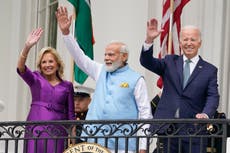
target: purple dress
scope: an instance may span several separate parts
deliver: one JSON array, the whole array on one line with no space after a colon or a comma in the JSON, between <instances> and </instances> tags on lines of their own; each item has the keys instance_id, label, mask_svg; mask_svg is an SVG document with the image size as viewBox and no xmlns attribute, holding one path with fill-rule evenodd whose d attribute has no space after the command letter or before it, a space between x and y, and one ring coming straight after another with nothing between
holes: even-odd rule
<instances>
[{"instance_id":1,"label":"purple dress","mask_svg":"<svg viewBox=\"0 0 230 153\"><path fill-rule=\"evenodd\" d=\"M31 72L29 68L26 67L24 73L20 73L18 69L17 70L18 73L22 78L28 85L30 89L32 96L32 101L30 110L26 121L40 121L61 120L75 120L74 113L74 105L73 94L74 92L72 83L67 81L61 81L58 85L53 86L37 71ZM63 153L64 149L64 139L58 140L50 139L37 140L39 141L29 140L25 142L24 152L29 153L34 153L36 148L38 153L45 152L43 148L47 148L47 153ZM67 136L66 131L61 126L55 125L43 125L41 126L27 126L27 128L30 132L25 133L25 138L37 137L41 138L42 137L47 138L55 136ZM44 132L38 132L42 130ZM35 148L35 143L37 145Z\"/></svg>"}]
</instances>

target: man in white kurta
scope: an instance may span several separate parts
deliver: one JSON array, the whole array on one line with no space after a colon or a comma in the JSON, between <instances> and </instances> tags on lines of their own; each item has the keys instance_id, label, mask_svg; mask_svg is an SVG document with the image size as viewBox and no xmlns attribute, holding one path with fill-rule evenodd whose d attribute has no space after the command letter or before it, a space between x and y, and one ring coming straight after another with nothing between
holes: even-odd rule
<instances>
[{"instance_id":1,"label":"man in white kurta","mask_svg":"<svg viewBox=\"0 0 230 153\"><path fill-rule=\"evenodd\" d=\"M110 42L105 49L105 56L104 58L105 64L101 64L94 61L87 57L81 49L78 44L70 33L69 29L71 22L71 18L68 18L68 14L66 8L60 6L56 14L58 21L59 26L62 32L65 44L70 53L73 57L75 62L81 70L82 70L93 79L96 81L96 87L95 92L86 117L86 120L108 120L131 119L152 119L151 109L148 97L146 84L145 81L141 75L131 69L127 63L128 57L128 48L124 43L120 42ZM136 149L136 142L134 139L130 139L128 143L128 150L133 153ZM118 146L119 152L124 151L126 146L125 139L118 139ZM114 152L115 146L115 139L110 138L112 139L108 139L108 143L107 147ZM140 144L140 152L145 152L146 148L146 139L141 139ZM104 140L98 139L98 144L104 145ZM126 126L122 128L132 129L132 126ZM115 137L119 135L118 133L114 133ZM108 130L107 128L102 130ZM101 134L96 134L99 136Z\"/></svg>"}]
</instances>

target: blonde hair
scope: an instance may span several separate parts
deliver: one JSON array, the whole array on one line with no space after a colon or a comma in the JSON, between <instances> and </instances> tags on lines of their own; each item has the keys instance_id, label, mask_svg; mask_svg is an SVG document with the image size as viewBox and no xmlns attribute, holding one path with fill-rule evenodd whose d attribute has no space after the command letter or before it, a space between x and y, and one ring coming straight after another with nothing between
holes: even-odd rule
<instances>
[{"instance_id":1,"label":"blonde hair","mask_svg":"<svg viewBox=\"0 0 230 153\"><path fill-rule=\"evenodd\" d=\"M64 75L64 64L60 56L56 50L57 49L55 49L51 47L45 47L41 49L38 55L37 64L36 63L38 71L41 72L41 61L43 57L44 54L47 53L51 53L54 57L54 58L58 65L58 69L56 75L62 79L63 79Z\"/></svg>"}]
</instances>

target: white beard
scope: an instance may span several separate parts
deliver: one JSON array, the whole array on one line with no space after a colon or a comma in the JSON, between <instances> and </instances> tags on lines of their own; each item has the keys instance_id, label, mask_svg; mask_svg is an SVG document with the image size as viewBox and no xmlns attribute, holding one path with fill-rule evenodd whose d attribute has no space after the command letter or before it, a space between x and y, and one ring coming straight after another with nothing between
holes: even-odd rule
<instances>
[{"instance_id":1,"label":"white beard","mask_svg":"<svg viewBox=\"0 0 230 153\"><path fill-rule=\"evenodd\" d=\"M122 63L123 62L119 60L114 62L113 62L111 66L107 66L106 64L106 71L109 72L113 72L119 68L120 66L121 68Z\"/></svg>"}]
</instances>

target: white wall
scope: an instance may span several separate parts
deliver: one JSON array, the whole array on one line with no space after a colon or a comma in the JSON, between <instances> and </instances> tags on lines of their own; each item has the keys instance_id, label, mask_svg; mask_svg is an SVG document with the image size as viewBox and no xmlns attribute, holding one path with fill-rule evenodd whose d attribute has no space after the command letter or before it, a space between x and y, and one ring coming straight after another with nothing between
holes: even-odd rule
<instances>
[{"instance_id":1,"label":"white wall","mask_svg":"<svg viewBox=\"0 0 230 153\"><path fill-rule=\"evenodd\" d=\"M31 5L32 1L26 0L16 0L18 1L12 0L7 0L1 1L0 9L1 13L1 26L0 30L1 34L1 47L0 45L1 53L0 59L1 63L0 66L1 74L0 85L1 83L0 92L0 98L5 104L5 109L0 114L0 120L25 120L25 116L27 115L30 104L29 100L30 96L27 86L21 80L18 76L16 72L16 68L18 56L24 44L24 42L29 31L34 27L34 23L32 15L34 15L34 11L32 11ZM29 67L34 67L34 59L33 55L29 55L28 61Z\"/></svg>"},{"instance_id":2,"label":"white wall","mask_svg":"<svg viewBox=\"0 0 230 153\"><path fill-rule=\"evenodd\" d=\"M17 96L17 83L16 66L15 66L17 61L18 51L20 40L19 42L20 36L20 29L19 31L21 21L20 20L20 11L21 5L20 1L14 1L8 0L10 1L2 1L0 8L1 12L2 12L1 19L2 27L0 28L1 34L1 51L0 62L1 60L0 68L2 73L1 74L0 85L1 83L0 94L0 98L5 104L5 110L1 113L0 118L2 120L14 119L14 121L17 117L17 107L14 107L18 105ZM4 113L4 115L1 114ZM14 18L17 17L19 18Z\"/></svg>"}]
</instances>

